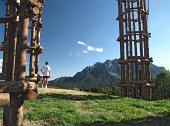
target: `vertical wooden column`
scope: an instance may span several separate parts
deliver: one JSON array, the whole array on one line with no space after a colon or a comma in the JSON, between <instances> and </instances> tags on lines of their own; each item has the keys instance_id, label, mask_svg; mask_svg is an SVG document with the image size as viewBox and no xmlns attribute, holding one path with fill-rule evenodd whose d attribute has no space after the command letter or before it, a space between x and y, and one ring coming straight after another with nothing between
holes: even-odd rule
<instances>
[{"instance_id":1,"label":"vertical wooden column","mask_svg":"<svg viewBox=\"0 0 170 126\"><path fill-rule=\"evenodd\" d=\"M123 14L122 5L122 0L118 0L118 7L119 5L118 11L119 9L118 13L118 17L117 20L119 20L119 32L120 36L118 40L119 42L120 40L120 57L119 62L121 66L121 83L120 81L121 85L121 90L122 96L126 96L126 87L124 86L125 78L126 78L125 75L125 63L124 61L125 57L124 50L125 52L124 48L125 50L124 45L124 30L123 17L122 12Z\"/></svg>"},{"instance_id":2,"label":"vertical wooden column","mask_svg":"<svg viewBox=\"0 0 170 126\"><path fill-rule=\"evenodd\" d=\"M27 17L26 16L28 12L28 7L25 1L22 1L21 4L21 8L19 8L23 11L19 11L20 20L19 21L19 25L18 38L17 49L16 53L17 53L15 72L15 80L18 81L23 81L25 80L26 72L26 63L27 45L28 30L29 24L29 18ZM25 97L24 92L19 92L15 93L11 93L10 95L10 99L11 115L11 126L23 126L23 105Z\"/></svg>"},{"instance_id":3,"label":"vertical wooden column","mask_svg":"<svg viewBox=\"0 0 170 126\"><path fill-rule=\"evenodd\" d=\"M134 34L134 40L133 39L134 43L134 54L135 52L134 56L137 57L138 56L137 43L138 43L137 36L138 35ZM135 14L133 13L135 13L133 9L132 10L132 17L133 23L132 21L133 27L133 31L132 29L133 33L135 33L136 29L136 27L137 27L135 23L136 23ZM135 65L135 70L134 74L136 82L138 79L138 66L137 59L135 59L136 61L134 65ZM132 1L131 3L131 7L134 8L134 5Z\"/></svg>"},{"instance_id":4,"label":"vertical wooden column","mask_svg":"<svg viewBox=\"0 0 170 126\"><path fill-rule=\"evenodd\" d=\"M7 48L8 46L7 54L6 65L4 69L7 69L8 67L8 70L6 70L5 75L5 81L14 81L14 75L15 57L17 38L17 23L15 19L14 20L10 20L10 22L8 24L8 29L7 33L8 39L8 43ZM4 109L4 113L3 122L4 126L13 126L13 124L11 122L11 117L10 119L11 111L11 107L5 107ZM16 5L15 1L7 1L7 7L9 10L9 16L13 16L16 15L17 11L16 9ZM11 97L11 94L10 95Z\"/></svg>"},{"instance_id":5,"label":"vertical wooden column","mask_svg":"<svg viewBox=\"0 0 170 126\"><path fill-rule=\"evenodd\" d=\"M2 78L4 80L6 80L7 71L7 67L5 66L7 66L8 56L8 44L9 40L8 42L9 38L8 36L9 34L9 23L5 23L4 37L4 41L3 44L5 45L5 49L3 51L3 60L2 75L3 73ZM10 113L9 104L8 106L4 106L3 109L3 126L10 126L10 121L9 117ZM6 14L4 15L9 16L9 1L6 1Z\"/></svg>"},{"instance_id":6,"label":"vertical wooden column","mask_svg":"<svg viewBox=\"0 0 170 126\"><path fill-rule=\"evenodd\" d=\"M132 15L132 11L130 11L131 9L131 4L130 0L128 0L127 5L126 12L127 10L127 16L128 16L127 20L128 24L127 22L128 26L128 33L127 34L129 38L128 40L129 42L129 50L128 48L129 52L129 56L130 58L133 57L133 53L134 53L132 45L132 39L134 32L133 34L132 27L133 18ZM134 75L134 71L133 67L134 69L133 62L130 61L129 64L129 68L130 66L129 70L130 74L129 72L130 75L129 76L130 80L133 80Z\"/></svg>"},{"instance_id":7,"label":"vertical wooden column","mask_svg":"<svg viewBox=\"0 0 170 126\"><path fill-rule=\"evenodd\" d=\"M30 67L29 74L30 78L34 78L35 76L35 65L36 55L35 57L36 53L36 50L37 46L36 42L37 38L36 40L37 36L37 22L38 21L34 20L32 22L31 37L31 39L30 50L31 48L30 53L30 65L29 69Z\"/></svg>"},{"instance_id":8,"label":"vertical wooden column","mask_svg":"<svg viewBox=\"0 0 170 126\"><path fill-rule=\"evenodd\" d=\"M122 3L121 5L121 0L118 1L119 10L119 14L117 15L119 15L117 19L118 19L120 23L119 24L119 32L120 36L123 36L123 24L122 17L121 12L122 14L122 8L121 10L122 6L121 8ZM124 45L122 37L119 37L120 45L120 60L123 60L124 58ZM124 65L121 65L121 75L122 79L121 77L121 82L124 81L124 71L122 66Z\"/></svg>"},{"instance_id":9,"label":"vertical wooden column","mask_svg":"<svg viewBox=\"0 0 170 126\"><path fill-rule=\"evenodd\" d=\"M4 47L3 54L3 62L2 75L3 73L2 77L5 81L6 73L6 67L8 54L6 53L8 53L7 48L8 50L7 46L9 37L8 39L9 25L9 23L5 23L4 38L4 40L3 44L5 48ZM9 1L6 1L6 14L4 15L9 16L9 12L10 14L9 9Z\"/></svg>"},{"instance_id":10,"label":"vertical wooden column","mask_svg":"<svg viewBox=\"0 0 170 126\"><path fill-rule=\"evenodd\" d=\"M38 74L39 68L39 64L38 66L39 62L39 54L40 54L42 50L41 51L40 40L41 34L40 30L41 26L39 25L43 25L41 23L41 14L39 14L38 20L38 24L39 24L37 28L37 40L36 38L37 41L36 42L38 49L36 52L35 65L36 63L35 68L35 73Z\"/></svg>"}]
</instances>

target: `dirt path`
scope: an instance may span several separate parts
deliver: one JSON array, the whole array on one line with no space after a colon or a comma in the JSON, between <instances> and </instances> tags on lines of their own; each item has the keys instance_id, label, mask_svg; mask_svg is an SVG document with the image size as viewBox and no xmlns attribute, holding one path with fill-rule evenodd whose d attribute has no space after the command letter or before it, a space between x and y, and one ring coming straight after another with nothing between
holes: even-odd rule
<instances>
[{"instance_id":1,"label":"dirt path","mask_svg":"<svg viewBox=\"0 0 170 126\"><path fill-rule=\"evenodd\" d=\"M64 94L78 95L88 95L91 94L86 92L73 90L64 89L60 89L46 88L48 89L43 88L39 88L39 90L38 88L39 94L51 93Z\"/></svg>"},{"instance_id":2,"label":"dirt path","mask_svg":"<svg viewBox=\"0 0 170 126\"><path fill-rule=\"evenodd\" d=\"M38 90L39 94L54 93L61 94L66 95L64 94L77 95L89 95L90 93L85 92L81 91L71 90L65 89L61 89L47 88L48 89L43 88L39 88ZM5 105L9 104L9 94L0 94L0 107L4 106Z\"/></svg>"}]
</instances>

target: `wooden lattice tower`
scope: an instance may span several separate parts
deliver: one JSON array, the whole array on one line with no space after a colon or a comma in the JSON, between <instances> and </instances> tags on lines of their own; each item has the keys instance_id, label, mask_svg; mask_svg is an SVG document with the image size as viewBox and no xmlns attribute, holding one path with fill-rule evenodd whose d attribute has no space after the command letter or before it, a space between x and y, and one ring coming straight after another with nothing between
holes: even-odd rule
<instances>
[{"instance_id":1,"label":"wooden lattice tower","mask_svg":"<svg viewBox=\"0 0 170 126\"><path fill-rule=\"evenodd\" d=\"M9 93L10 97L10 105L4 107L3 118L3 126L23 126L23 112L22 108L25 99L30 99L34 98L38 95L36 95L38 79L38 72L39 54L42 53L42 48L40 45L40 30L42 26L41 20L41 16L44 0L6 0L6 13L5 17L0 17L0 23L5 25L4 36L4 41L0 47L3 52L3 61L2 76L0 84L0 93ZM29 76L26 76L26 62L27 54L31 55L30 56L29 72ZM30 45L28 45L28 39L29 33L31 33ZM29 31L31 27L31 31Z\"/></svg>"},{"instance_id":2,"label":"wooden lattice tower","mask_svg":"<svg viewBox=\"0 0 170 126\"><path fill-rule=\"evenodd\" d=\"M120 37L119 37L118 41L120 41L120 56L119 63L121 66L121 80L120 84L122 93L122 96L127 96L131 97L147 99L151 99L152 97L153 87L154 85L151 80L150 63L152 62L152 58L150 58L149 53L149 46L148 42L149 42L150 33L148 33L148 21L147 23L149 11L148 10L148 1L144 0L118 0L118 7L119 13L118 11L119 17L118 15Z\"/></svg>"}]
</instances>

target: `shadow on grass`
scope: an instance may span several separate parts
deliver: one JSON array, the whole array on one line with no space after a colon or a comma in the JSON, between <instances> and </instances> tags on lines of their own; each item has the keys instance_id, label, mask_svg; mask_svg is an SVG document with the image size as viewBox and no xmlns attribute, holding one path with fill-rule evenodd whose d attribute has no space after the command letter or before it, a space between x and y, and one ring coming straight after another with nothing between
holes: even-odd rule
<instances>
[{"instance_id":1,"label":"shadow on grass","mask_svg":"<svg viewBox=\"0 0 170 126\"><path fill-rule=\"evenodd\" d=\"M170 113L166 115L161 117L154 117L141 119L133 120L126 121L116 122L107 122L101 121L90 123L80 123L80 125L78 126L170 126Z\"/></svg>"},{"instance_id":2,"label":"shadow on grass","mask_svg":"<svg viewBox=\"0 0 170 126\"><path fill-rule=\"evenodd\" d=\"M103 100L114 99L118 99L121 97L116 97L105 95L78 95L64 94L53 94L49 93L51 94L43 94L39 95L39 99L46 98L53 98L65 100L73 100L78 101L93 100Z\"/></svg>"}]
</instances>

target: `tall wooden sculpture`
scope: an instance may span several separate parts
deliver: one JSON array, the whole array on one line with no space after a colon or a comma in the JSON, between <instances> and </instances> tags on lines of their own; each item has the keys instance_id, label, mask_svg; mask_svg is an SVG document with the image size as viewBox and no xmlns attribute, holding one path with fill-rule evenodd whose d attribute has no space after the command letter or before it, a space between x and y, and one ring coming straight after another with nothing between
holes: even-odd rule
<instances>
[{"instance_id":1,"label":"tall wooden sculpture","mask_svg":"<svg viewBox=\"0 0 170 126\"><path fill-rule=\"evenodd\" d=\"M40 45L40 30L42 26L41 20L41 16L44 0L6 0L6 13L5 17L0 17L0 23L5 23L4 37L4 41L0 47L3 52L3 57L2 80L0 83L0 93L10 93L10 105L5 107L4 106L3 123L4 126L23 126L23 112L22 108L24 100L28 99L30 95L36 94L38 79L38 70L39 54L42 53L42 48ZM29 76L26 76L26 62L27 54L31 55L30 56L30 61ZM30 32L31 39L30 45L28 45L28 38ZM29 28L32 30L29 32Z\"/></svg>"},{"instance_id":2,"label":"tall wooden sculpture","mask_svg":"<svg viewBox=\"0 0 170 126\"><path fill-rule=\"evenodd\" d=\"M121 80L120 84L122 93L122 96L128 96L138 98L148 99L152 99L152 94L154 85L151 80L150 63L152 62L152 58L150 58L149 53L149 46L148 42L149 42L150 33L148 33L148 25L147 21L148 15L148 3L146 3L146 0L118 0L118 6L119 14L118 18L119 24L119 32L120 36L118 40L119 42L120 40L120 56L119 63L121 66Z\"/></svg>"}]
</instances>

